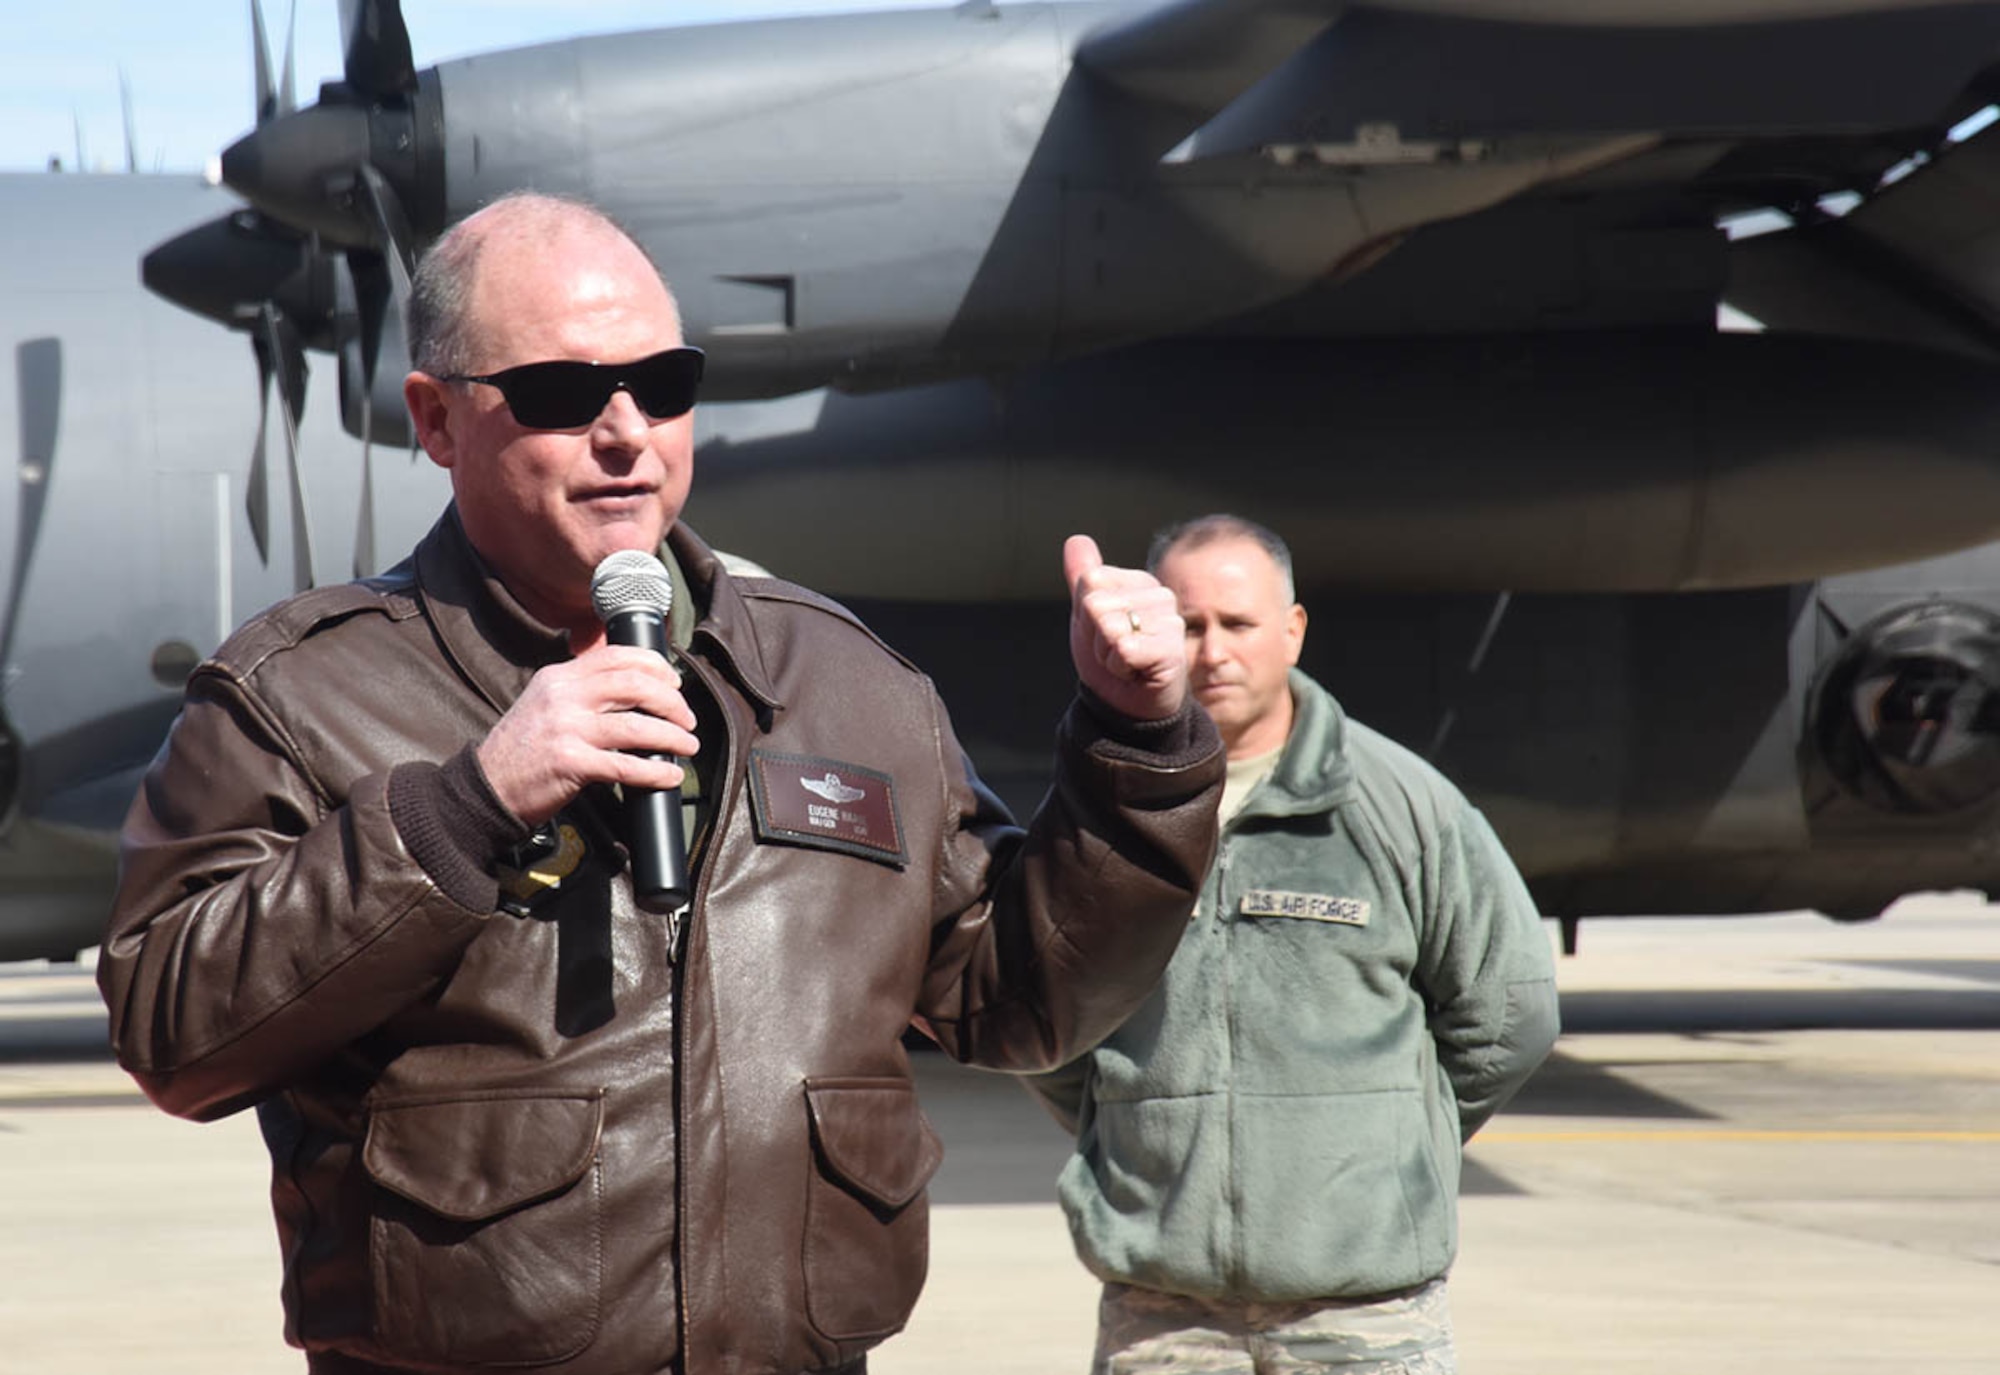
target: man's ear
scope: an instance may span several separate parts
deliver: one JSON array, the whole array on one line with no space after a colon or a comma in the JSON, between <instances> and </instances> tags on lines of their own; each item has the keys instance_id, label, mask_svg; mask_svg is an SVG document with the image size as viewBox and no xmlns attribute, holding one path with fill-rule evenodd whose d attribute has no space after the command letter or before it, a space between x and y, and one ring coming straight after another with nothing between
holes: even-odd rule
<instances>
[{"instance_id":1,"label":"man's ear","mask_svg":"<svg viewBox=\"0 0 2000 1375\"><path fill-rule=\"evenodd\" d=\"M452 400L446 390L449 385L422 371L412 371L406 376L403 386L404 397L417 439L435 464L448 470L456 463L455 446L447 424Z\"/></svg>"},{"instance_id":2,"label":"man's ear","mask_svg":"<svg viewBox=\"0 0 2000 1375\"><path fill-rule=\"evenodd\" d=\"M1293 603L1286 612L1286 637L1288 648L1288 666L1296 666L1300 658L1308 617L1305 609L1300 603Z\"/></svg>"}]
</instances>

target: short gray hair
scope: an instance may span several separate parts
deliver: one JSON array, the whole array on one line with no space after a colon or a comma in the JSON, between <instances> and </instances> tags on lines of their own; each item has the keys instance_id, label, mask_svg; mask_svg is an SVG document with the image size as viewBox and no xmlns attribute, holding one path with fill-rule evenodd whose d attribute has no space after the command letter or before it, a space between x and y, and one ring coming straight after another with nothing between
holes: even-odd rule
<instances>
[{"instance_id":1,"label":"short gray hair","mask_svg":"<svg viewBox=\"0 0 2000 1375\"><path fill-rule=\"evenodd\" d=\"M406 323L408 350L412 367L439 378L466 373L473 365L477 346L470 312L472 289L481 252L492 239L489 219L498 211L510 231L518 233L549 233L564 227L589 226L628 240L658 273L658 264L634 236L604 210L580 198L533 191L515 191L498 198L449 229L422 255L412 276Z\"/></svg>"},{"instance_id":2,"label":"short gray hair","mask_svg":"<svg viewBox=\"0 0 2000 1375\"><path fill-rule=\"evenodd\" d=\"M1283 539L1270 529L1249 519L1226 513L1213 513L1175 523L1161 529L1153 538L1146 559L1146 570L1156 575L1168 555L1179 549L1196 549L1221 540L1239 538L1254 542L1270 557L1280 572L1283 598L1288 605L1297 600L1291 551Z\"/></svg>"}]
</instances>

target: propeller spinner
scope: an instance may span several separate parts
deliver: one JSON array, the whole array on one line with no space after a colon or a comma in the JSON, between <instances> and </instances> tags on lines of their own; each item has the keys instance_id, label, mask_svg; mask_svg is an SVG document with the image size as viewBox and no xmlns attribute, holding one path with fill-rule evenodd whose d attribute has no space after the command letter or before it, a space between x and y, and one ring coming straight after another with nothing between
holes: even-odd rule
<instances>
[{"instance_id":1,"label":"propeller spinner","mask_svg":"<svg viewBox=\"0 0 2000 1375\"><path fill-rule=\"evenodd\" d=\"M221 156L222 180L269 216L342 247L387 250L364 183L363 169L371 170L399 203L402 218L429 236L441 231L445 212L440 103L434 79L413 69L407 32L396 0L350 0L343 4L344 80L322 86L318 104L263 120Z\"/></svg>"}]
</instances>

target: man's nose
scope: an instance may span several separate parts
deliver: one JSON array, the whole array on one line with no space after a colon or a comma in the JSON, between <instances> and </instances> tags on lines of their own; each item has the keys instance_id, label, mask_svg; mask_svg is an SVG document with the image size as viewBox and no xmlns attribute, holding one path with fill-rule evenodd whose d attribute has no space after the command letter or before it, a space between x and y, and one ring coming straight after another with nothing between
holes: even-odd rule
<instances>
[{"instance_id":1,"label":"man's nose","mask_svg":"<svg viewBox=\"0 0 2000 1375\"><path fill-rule=\"evenodd\" d=\"M1204 664L1213 664L1221 662L1225 656L1223 637L1214 627L1189 633L1190 652L1193 662Z\"/></svg>"},{"instance_id":2,"label":"man's nose","mask_svg":"<svg viewBox=\"0 0 2000 1375\"><path fill-rule=\"evenodd\" d=\"M622 448L636 448L644 443L650 423L629 392L620 388L613 391L593 425L593 436L599 442Z\"/></svg>"}]
</instances>

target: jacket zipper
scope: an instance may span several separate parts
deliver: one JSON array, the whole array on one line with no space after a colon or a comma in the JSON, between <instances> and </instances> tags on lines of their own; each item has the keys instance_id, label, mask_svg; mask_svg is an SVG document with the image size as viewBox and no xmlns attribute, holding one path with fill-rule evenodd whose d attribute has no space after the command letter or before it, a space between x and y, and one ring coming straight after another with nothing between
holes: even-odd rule
<instances>
[{"instance_id":1,"label":"jacket zipper","mask_svg":"<svg viewBox=\"0 0 2000 1375\"><path fill-rule=\"evenodd\" d=\"M687 960L681 943L684 935L691 948L693 919L705 906L705 897L710 884L711 857L719 851L724 819L731 813L730 796L735 780L733 747L726 703L709 672L685 651L675 654L676 666L697 679L714 705L717 724L723 734L715 772L714 800L689 862L695 883L687 905L673 919L669 929L673 1021L675 1141L678 1244L675 1249L675 1283L679 1321L679 1369L688 1370L693 1345L689 1283L689 1172L686 1151L690 1125L687 1117L685 1084L690 1050L685 983Z\"/></svg>"},{"instance_id":2,"label":"jacket zipper","mask_svg":"<svg viewBox=\"0 0 2000 1375\"><path fill-rule=\"evenodd\" d=\"M1215 870L1214 913L1221 945L1223 1012L1229 1055L1226 1073L1226 1137L1228 1160L1225 1176L1228 1190L1230 1234L1224 1257L1232 1285L1242 1283L1241 1228L1242 1197L1238 1178L1238 1118L1236 1094L1236 1060L1238 1040L1234 994L1235 958L1235 924L1228 914L1228 875L1233 837L1233 825L1219 837Z\"/></svg>"}]
</instances>

